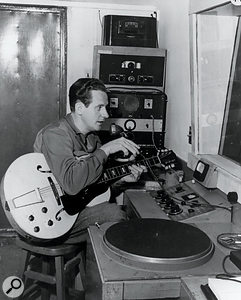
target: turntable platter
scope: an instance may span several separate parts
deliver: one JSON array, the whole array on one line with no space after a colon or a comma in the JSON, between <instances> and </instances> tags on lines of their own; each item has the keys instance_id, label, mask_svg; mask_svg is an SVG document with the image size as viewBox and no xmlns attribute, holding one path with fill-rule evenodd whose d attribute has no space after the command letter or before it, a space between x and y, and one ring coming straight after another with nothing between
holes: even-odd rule
<instances>
[{"instance_id":1,"label":"turntable platter","mask_svg":"<svg viewBox=\"0 0 241 300\"><path fill-rule=\"evenodd\" d=\"M154 270L179 270L192 268L205 263L212 257L214 250L214 245L207 235L202 231L192 225L169 220L155 219L135 219L128 221L117 223L109 227L106 231L103 238L103 246L108 254L112 258L136 267Z\"/></svg>"}]
</instances>

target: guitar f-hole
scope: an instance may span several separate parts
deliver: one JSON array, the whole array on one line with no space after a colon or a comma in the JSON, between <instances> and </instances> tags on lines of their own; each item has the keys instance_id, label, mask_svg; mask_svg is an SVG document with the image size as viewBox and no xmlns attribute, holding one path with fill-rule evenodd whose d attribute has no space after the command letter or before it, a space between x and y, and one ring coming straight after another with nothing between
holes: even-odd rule
<instances>
[{"instance_id":1,"label":"guitar f-hole","mask_svg":"<svg viewBox=\"0 0 241 300\"><path fill-rule=\"evenodd\" d=\"M61 220L61 217L59 216L62 211L63 213L64 209L63 207L62 209L61 209L56 213L55 218L58 222L59 221Z\"/></svg>"},{"instance_id":2,"label":"guitar f-hole","mask_svg":"<svg viewBox=\"0 0 241 300\"><path fill-rule=\"evenodd\" d=\"M42 173L53 173L49 170L42 170L41 171L42 167L41 165L37 165L37 170L41 172Z\"/></svg>"}]
</instances>

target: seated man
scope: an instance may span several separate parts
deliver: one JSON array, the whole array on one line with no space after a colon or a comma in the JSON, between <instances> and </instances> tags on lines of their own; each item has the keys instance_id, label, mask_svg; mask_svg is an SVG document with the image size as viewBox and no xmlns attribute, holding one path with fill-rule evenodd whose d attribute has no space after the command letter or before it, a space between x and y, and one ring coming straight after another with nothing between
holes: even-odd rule
<instances>
[{"instance_id":1,"label":"seated man","mask_svg":"<svg viewBox=\"0 0 241 300\"><path fill-rule=\"evenodd\" d=\"M108 102L107 90L103 83L97 79L89 78L80 78L70 87L69 94L69 101L71 112L62 119L52 124L48 125L39 132L34 143L34 151L43 153L50 168L56 179L67 195L76 195L91 185L91 189L95 189L95 183L97 183L104 171L106 161L110 155L122 151L125 155L132 154L127 160L133 160L139 152L139 146L132 141L122 137L109 142L102 146L96 132L100 130L102 124L108 116L106 109ZM78 243L78 237L88 226L96 223L101 224L105 222L113 222L125 220L126 216L124 212L116 203L109 203L107 199L99 201L92 199L85 201L80 197L74 201L84 201L81 206L81 210L73 227L65 238L65 242L70 243ZM145 167L133 164L129 168L132 174L122 177L121 181L134 182L138 180Z\"/></svg>"}]
</instances>

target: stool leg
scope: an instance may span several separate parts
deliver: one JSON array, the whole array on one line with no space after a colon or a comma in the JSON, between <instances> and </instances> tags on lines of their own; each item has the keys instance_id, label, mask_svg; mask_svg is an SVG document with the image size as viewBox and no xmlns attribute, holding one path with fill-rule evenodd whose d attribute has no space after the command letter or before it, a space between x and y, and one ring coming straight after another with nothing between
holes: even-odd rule
<instances>
[{"instance_id":1,"label":"stool leg","mask_svg":"<svg viewBox=\"0 0 241 300\"><path fill-rule=\"evenodd\" d=\"M45 258L47 257L43 258L42 263L42 273L45 274L49 274L50 272L50 263L49 258ZM49 290L45 287L41 287L41 300L49 300L50 298L50 294Z\"/></svg>"},{"instance_id":2,"label":"stool leg","mask_svg":"<svg viewBox=\"0 0 241 300\"><path fill-rule=\"evenodd\" d=\"M20 272L20 276L24 284L24 291L22 295L15 300L21 299L25 299L25 294L27 297L28 293L29 293L35 289L36 289L36 285L34 288L34 282L32 279L28 278L25 276L25 272L30 268L31 259L32 255L31 252L28 251L24 249L22 249L23 253L22 262L21 261Z\"/></svg>"},{"instance_id":3,"label":"stool leg","mask_svg":"<svg viewBox=\"0 0 241 300\"><path fill-rule=\"evenodd\" d=\"M64 258L61 256L57 257L55 257L55 261L56 275L56 289L57 299L60 300L65 300L65 287L64 270Z\"/></svg>"},{"instance_id":4,"label":"stool leg","mask_svg":"<svg viewBox=\"0 0 241 300\"><path fill-rule=\"evenodd\" d=\"M26 279L25 274L24 274L27 269L27 267L28 267L31 255L29 252L23 249L23 256L21 265L20 270L20 275L25 285L26 281Z\"/></svg>"},{"instance_id":5,"label":"stool leg","mask_svg":"<svg viewBox=\"0 0 241 300\"><path fill-rule=\"evenodd\" d=\"M80 255L80 259L79 268L79 272L83 288L84 292L86 289L86 270L85 259L82 254L81 252Z\"/></svg>"},{"instance_id":6,"label":"stool leg","mask_svg":"<svg viewBox=\"0 0 241 300\"><path fill-rule=\"evenodd\" d=\"M26 269L27 270L31 255L29 252L23 249L22 250L22 254L23 252L20 268L20 274L19 274L24 284L25 290L26 288L26 281L27 281L24 273L25 273ZM19 297L15 300L19 300L23 298L23 294L22 296Z\"/></svg>"}]
</instances>

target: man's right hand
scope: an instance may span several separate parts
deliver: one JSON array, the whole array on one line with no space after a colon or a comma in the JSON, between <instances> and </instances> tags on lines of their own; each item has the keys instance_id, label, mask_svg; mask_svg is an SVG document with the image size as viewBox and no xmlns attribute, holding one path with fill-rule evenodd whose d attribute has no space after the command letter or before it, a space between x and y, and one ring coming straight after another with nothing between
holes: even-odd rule
<instances>
[{"instance_id":1,"label":"man's right hand","mask_svg":"<svg viewBox=\"0 0 241 300\"><path fill-rule=\"evenodd\" d=\"M130 161L135 159L135 158L139 153L139 151L140 147L132 141L123 137L116 139L105 144L100 147L106 154L108 157L110 154L114 154L120 151L122 151L125 157L126 156L127 157L128 155L128 158L124 159L124 161ZM131 153L131 156L129 157L129 153Z\"/></svg>"}]
</instances>

